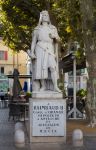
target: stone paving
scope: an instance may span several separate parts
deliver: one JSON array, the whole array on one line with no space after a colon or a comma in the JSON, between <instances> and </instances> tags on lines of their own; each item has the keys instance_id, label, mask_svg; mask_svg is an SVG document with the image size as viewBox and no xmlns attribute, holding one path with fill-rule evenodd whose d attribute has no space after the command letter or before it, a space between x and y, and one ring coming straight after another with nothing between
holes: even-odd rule
<instances>
[{"instance_id":1,"label":"stone paving","mask_svg":"<svg viewBox=\"0 0 96 150\"><path fill-rule=\"evenodd\" d=\"M23 150L96 150L96 136L91 136L93 135L86 136L85 134L84 139L84 146L80 148L79 147L77 148L73 147L72 144L71 135L67 135L70 137L68 138L67 136L67 144L59 143L37 143L29 144L29 141L26 133L26 143L24 148L21 148ZM8 121L8 109L0 109L0 150L19 150L20 148L16 148L14 144L14 121L12 120Z\"/></svg>"},{"instance_id":2,"label":"stone paving","mask_svg":"<svg viewBox=\"0 0 96 150\"><path fill-rule=\"evenodd\" d=\"M15 147L14 142L14 121L12 120L8 121L8 109L0 109L0 150L17 150L19 149ZM25 150L31 150L29 148L29 144L26 142L26 144L24 148L22 149ZM29 140L25 140L27 141Z\"/></svg>"}]
</instances>

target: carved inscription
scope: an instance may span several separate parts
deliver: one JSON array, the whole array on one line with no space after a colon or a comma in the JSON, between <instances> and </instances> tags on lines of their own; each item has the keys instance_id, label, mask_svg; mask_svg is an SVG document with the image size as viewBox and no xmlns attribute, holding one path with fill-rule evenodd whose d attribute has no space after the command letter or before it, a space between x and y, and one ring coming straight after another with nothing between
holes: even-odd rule
<instances>
[{"instance_id":1,"label":"carved inscription","mask_svg":"<svg viewBox=\"0 0 96 150\"><path fill-rule=\"evenodd\" d=\"M33 128L32 128L33 130L32 135L35 136L64 136L64 127L66 120L66 115L65 110L66 112L64 102L50 101L52 102L42 101L44 102L38 101L40 102L33 102L33 120L32 125L33 123Z\"/></svg>"}]
</instances>

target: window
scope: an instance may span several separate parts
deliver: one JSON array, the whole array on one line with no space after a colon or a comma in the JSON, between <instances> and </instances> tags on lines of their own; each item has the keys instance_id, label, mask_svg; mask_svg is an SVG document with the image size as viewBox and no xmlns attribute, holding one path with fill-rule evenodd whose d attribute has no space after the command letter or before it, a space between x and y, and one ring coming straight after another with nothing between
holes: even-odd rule
<instances>
[{"instance_id":1,"label":"window","mask_svg":"<svg viewBox=\"0 0 96 150\"><path fill-rule=\"evenodd\" d=\"M4 74L4 67L1 67L0 70L1 74Z\"/></svg>"},{"instance_id":2,"label":"window","mask_svg":"<svg viewBox=\"0 0 96 150\"><path fill-rule=\"evenodd\" d=\"M85 74L83 73L85 73L85 69L81 69L81 73Z\"/></svg>"},{"instance_id":3,"label":"window","mask_svg":"<svg viewBox=\"0 0 96 150\"><path fill-rule=\"evenodd\" d=\"M0 60L8 60L8 55L7 51L0 51Z\"/></svg>"},{"instance_id":4,"label":"window","mask_svg":"<svg viewBox=\"0 0 96 150\"><path fill-rule=\"evenodd\" d=\"M76 75L79 76L81 75L82 71L81 69L77 70L76 71ZM68 73L69 76L73 76L73 71L71 71L69 72Z\"/></svg>"}]
</instances>

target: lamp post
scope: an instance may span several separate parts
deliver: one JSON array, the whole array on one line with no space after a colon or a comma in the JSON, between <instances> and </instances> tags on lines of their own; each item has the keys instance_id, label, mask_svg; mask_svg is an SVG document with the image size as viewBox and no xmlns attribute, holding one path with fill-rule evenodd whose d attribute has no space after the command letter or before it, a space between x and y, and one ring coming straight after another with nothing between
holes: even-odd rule
<instances>
[{"instance_id":1,"label":"lamp post","mask_svg":"<svg viewBox=\"0 0 96 150\"><path fill-rule=\"evenodd\" d=\"M77 119L77 115L83 116L82 115L82 113L77 109L76 104L76 87L77 89L76 84L76 57L74 52L72 53L73 65L73 108L71 110L70 112L69 110L68 117L72 114L73 114L73 119ZM79 48L78 45L75 45L74 50L77 50ZM78 44L77 42L76 44ZM75 44L75 43L74 42L74 44Z\"/></svg>"},{"instance_id":2,"label":"lamp post","mask_svg":"<svg viewBox=\"0 0 96 150\"><path fill-rule=\"evenodd\" d=\"M73 106L74 110L74 118L76 118L76 58L74 56L73 63L73 83L74 87L73 90L73 100L74 108Z\"/></svg>"}]
</instances>

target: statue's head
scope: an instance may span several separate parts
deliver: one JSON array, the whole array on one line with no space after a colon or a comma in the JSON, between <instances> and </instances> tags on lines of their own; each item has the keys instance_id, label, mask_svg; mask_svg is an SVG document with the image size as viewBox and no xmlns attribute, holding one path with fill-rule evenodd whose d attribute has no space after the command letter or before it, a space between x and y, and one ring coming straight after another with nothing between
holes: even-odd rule
<instances>
[{"instance_id":1,"label":"statue's head","mask_svg":"<svg viewBox=\"0 0 96 150\"><path fill-rule=\"evenodd\" d=\"M42 22L46 22L50 23L50 19L48 11L44 10L45 11L40 12L40 15L39 24L42 24Z\"/></svg>"}]
</instances>

